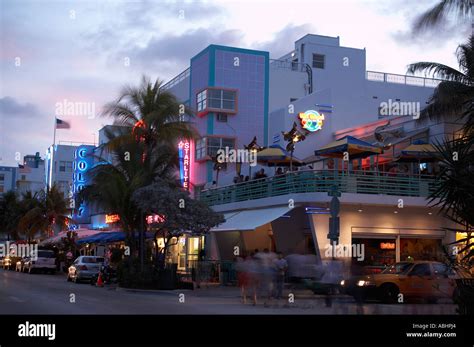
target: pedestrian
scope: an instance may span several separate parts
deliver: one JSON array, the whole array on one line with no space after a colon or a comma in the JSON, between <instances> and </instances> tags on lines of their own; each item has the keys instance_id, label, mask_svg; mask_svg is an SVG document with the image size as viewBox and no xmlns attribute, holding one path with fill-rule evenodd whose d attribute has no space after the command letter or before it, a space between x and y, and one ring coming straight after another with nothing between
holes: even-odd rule
<instances>
[{"instance_id":1,"label":"pedestrian","mask_svg":"<svg viewBox=\"0 0 474 347\"><path fill-rule=\"evenodd\" d=\"M273 262L275 270L275 286L274 297L278 300L282 298L283 289L286 271L287 271L288 265L287 261L283 258L283 256L282 252L277 252L277 258Z\"/></svg>"},{"instance_id":2,"label":"pedestrian","mask_svg":"<svg viewBox=\"0 0 474 347\"><path fill-rule=\"evenodd\" d=\"M243 257L238 256L236 259L236 263L235 268L237 272L237 275L238 285L241 290L241 299L243 304L246 304L246 300L247 296L246 294L246 290L248 287L249 283L248 274L248 270L245 263L246 261L246 257L242 256Z\"/></svg>"},{"instance_id":3,"label":"pedestrian","mask_svg":"<svg viewBox=\"0 0 474 347\"><path fill-rule=\"evenodd\" d=\"M261 293L264 298L264 306L267 307L271 300L272 296L274 275L274 270L273 261L276 257L275 253L269 251L266 247L263 252L258 253L256 256L259 262L260 284L260 289Z\"/></svg>"}]
</instances>

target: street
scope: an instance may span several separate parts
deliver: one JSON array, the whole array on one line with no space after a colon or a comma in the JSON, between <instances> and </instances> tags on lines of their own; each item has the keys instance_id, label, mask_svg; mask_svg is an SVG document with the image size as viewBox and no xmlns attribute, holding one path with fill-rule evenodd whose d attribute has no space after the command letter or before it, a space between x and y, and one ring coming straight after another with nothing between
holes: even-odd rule
<instances>
[{"instance_id":1,"label":"street","mask_svg":"<svg viewBox=\"0 0 474 347\"><path fill-rule=\"evenodd\" d=\"M317 296L308 291L293 291L295 301L289 304L287 300L278 302L274 301L268 307L264 307L262 300L254 307L249 299L245 306L240 302L239 289L234 287L213 287L194 290L156 291L138 291L119 288L101 288L82 283L78 284L67 282L64 274L49 275L43 274L29 274L0 270L0 314L411 314L455 314L456 306L449 302L434 304L412 303L388 305L377 303L367 303L358 307L351 297L341 295L334 298L331 307L326 307L324 296ZM287 289L286 296L291 292Z\"/></svg>"}]
</instances>

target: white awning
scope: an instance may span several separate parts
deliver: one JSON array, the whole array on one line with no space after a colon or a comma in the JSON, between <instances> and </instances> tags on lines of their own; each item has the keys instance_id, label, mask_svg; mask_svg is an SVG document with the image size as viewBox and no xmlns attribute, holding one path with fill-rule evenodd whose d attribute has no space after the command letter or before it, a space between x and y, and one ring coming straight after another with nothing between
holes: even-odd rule
<instances>
[{"instance_id":1,"label":"white awning","mask_svg":"<svg viewBox=\"0 0 474 347\"><path fill-rule=\"evenodd\" d=\"M287 206L281 206L279 207L272 207L261 209L249 210L227 213L223 214L226 221L217 227L210 230L213 231L249 231L273 221L282 216L291 209Z\"/></svg>"}]
</instances>

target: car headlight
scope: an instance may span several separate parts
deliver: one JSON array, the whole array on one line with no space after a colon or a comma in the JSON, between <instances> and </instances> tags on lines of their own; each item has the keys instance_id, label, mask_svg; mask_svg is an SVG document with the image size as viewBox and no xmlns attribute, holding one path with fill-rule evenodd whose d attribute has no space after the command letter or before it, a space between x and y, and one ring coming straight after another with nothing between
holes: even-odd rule
<instances>
[{"instance_id":1,"label":"car headlight","mask_svg":"<svg viewBox=\"0 0 474 347\"><path fill-rule=\"evenodd\" d=\"M361 287L371 285L372 283L371 281L365 280L360 280L357 282L357 286Z\"/></svg>"},{"instance_id":2,"label":"car headlight","mask_svg":"<svg viewBox=\"0 0 474 347\"><path fill-rule=\"evenodd\" d=\"M341 280L340 285L343 286L345 285L345 280Z\"/></svg>"}]
</instances>

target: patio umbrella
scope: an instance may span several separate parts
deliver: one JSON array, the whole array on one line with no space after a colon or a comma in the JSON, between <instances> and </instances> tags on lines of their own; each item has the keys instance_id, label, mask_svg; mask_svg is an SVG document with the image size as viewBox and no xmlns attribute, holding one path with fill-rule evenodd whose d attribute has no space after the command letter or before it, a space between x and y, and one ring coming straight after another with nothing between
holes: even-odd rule
<instances>
[{"instance_id":1,"label":"patio umbrella","mask_svg":"<svg viewBox=\"0 0 474 347\"><path fill-rule=\"evenodd\" d=\"M396 161L403 162L431 162L436 161L440 159L440 154L436 150L433 145L426 143L413 143L401 151L399 156L397 157Z\"/></svg>"},{"instance_id":2,"label":"patio umbrella","mask_svg":"<svg viewBox=\"0 0 474 347\"><path fill-rule=\"evenodd\" d=\"M382 151L382 149L371 144L367 142L363 141L351 136L346 136L338 140L332 142L326 145L315 151L315 155L336 158L344 158L344 152L350 153L349 154L350 159L355 159L364 158L373 155L380 154Z\"/></svg>"},{"instance_id":3,"label":"patio umbrella","mask_svg":"<svg viewBox=\"0 0 474 347\"><path fill-rule=\"evenodd\" d=\"M293 156L291 160L291 156L285 149L278 145L272 145L257 153L257 162L262 163L270 167L275 166L290 166L291 161L292 159L292 164L296 166L300 166L305 165L303 161Z\"/></svg>"}]
</instances>

